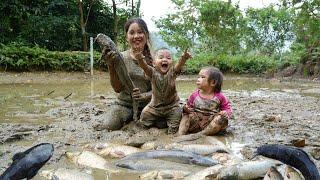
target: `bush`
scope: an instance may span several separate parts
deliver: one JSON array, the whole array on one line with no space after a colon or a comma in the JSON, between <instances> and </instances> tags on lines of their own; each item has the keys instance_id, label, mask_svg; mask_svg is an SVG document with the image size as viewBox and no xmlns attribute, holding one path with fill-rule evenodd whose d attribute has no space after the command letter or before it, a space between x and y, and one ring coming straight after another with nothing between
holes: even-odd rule
<instances>
[{"instance_id":1,"label":"bush","mask_svg":"<svg viewBox=\"0 0 320 180\"><path fill-rule=\"evenodd\" d=\"M33 47L29 47L22 44L14 43L6 46L2 45L0 47L0 67L6 70L13 71L50 71L54 70L69 71L84 71L87 63L88 63L89 53L85 52L73 51L60 52L56 51L49 51L45 49L41 48L37 46ZM94 52L94 67L99 68L106 68L106 65L100 62L100 53Z\"/></svg>"},{"instance_id":2,"label":"bush","mask_svg":"<svg viewBox=\"0 0 320 180\"><path fill-rule=\"evenodd\" d=\"M223 72L231 72L243 74L259 74L265 72L266 70L275 68L276 64L274 58L266 56L254 54L248 54L230 55L222 54L218 55L208 54L201 54L192 58L191 60L187 61L186 66L184 72L186 74L194 74L198 73L201 68L205 66L211 65L217 67Z\"/></svg>"}]
</instances>

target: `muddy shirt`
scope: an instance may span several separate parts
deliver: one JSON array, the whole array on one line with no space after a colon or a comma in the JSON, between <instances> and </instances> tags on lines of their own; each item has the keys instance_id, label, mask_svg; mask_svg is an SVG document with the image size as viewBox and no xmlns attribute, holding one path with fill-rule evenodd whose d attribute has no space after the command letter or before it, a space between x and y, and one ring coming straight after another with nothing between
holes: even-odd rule
<instances>
[{"instance_id":1,"label":"muddy shirt","mask_svg":"<svg viewBox=\"0 0 320 180\"><path fill-rule=\"evenodd\" d=\"M179 101L179 98L177 94L175 82L177 75L173 67L171 67L167 73L168 74L161 74L154 68L153 67L151 80L152 86L152 98L149 104L149 106L153 107L154 108L159 108L165 110L165 109L169 109L178 105Z\"/></svg>"},{"instance_id":2,"label":"muddy shirt","mask_svg":"<svg viewBox=\"0 0 320 180\"><path fill-rule=\"evenodd\" d=\"M214 94L213 98L209 99L208 99L201 97L200 92L201 91L197 90L196 91L192 93L188 99L187 105L192 108L197 112L201 112L201 113L209 115L210 113L215 112L226 111L228 116L228 118L230 118L232 114L232 110L228 100L221 92L217 93L214 93Z\"/></svg>"},{"instance_id":3,"label":"muddy shirt","mask_svg":"<svg viewBox=\"0 0 320 180\"><path fill-rule=\"evenodd\" d=\"M125 64L130 77L132 80L135 86L139 88L141 93L143 93L151 91L151 84L150 80L146 77L145 78L144 72L139 66L137 61L131 58L131 57L129 54L129 50L122 52L122 54L124 58L124 62ZM118 103L122 105L129 106L131 107L132 105L132 99L131 95L127 92L125 91L121 91L118 95ZM148 102L140 102L139 105L140 107L144 107Z\"/></svg>"}]
</instances>

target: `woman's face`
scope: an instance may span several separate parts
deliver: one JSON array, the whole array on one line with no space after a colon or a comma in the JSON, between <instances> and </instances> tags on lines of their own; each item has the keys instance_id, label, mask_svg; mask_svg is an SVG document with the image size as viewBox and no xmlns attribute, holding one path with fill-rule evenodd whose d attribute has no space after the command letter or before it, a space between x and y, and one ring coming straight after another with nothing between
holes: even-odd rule
<instances>
[{"instance_id":1,"label":"woman's face","mask_svg":"<svg viewBox=\"0 0 320 180\"><path fill-rule=\"evenodd\" d=\"M132 49L137 49L142 51L147 41L147 39L146 35L141 27L136 23L132 23L129 27L128 31L126 35L127 42L128 42Z\"/></svg>"}]
</instances>

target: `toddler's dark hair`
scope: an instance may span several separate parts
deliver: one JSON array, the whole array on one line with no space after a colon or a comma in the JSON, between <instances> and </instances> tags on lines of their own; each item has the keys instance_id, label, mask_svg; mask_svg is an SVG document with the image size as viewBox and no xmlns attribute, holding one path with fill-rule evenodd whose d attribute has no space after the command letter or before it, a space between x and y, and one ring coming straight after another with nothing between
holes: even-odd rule
<instances>
[{"instance_id":1,"label":"toddler's dark hair","mask_svg":"<svg viewBox=\"0 0 320 180\"><path fill-rule=\"evenodd\" d=\"M217 68L212 66L210 66L206 67L202 68L202 69L207 71L208 75L208 81L210 84L210 81L214 80L215 82L215 87L214 92L218 93L219 91L220 93L223 82L223 75L221 71Z\"/></svg>"},{"instance_id":2,"label":"toddler's dark hair","mask_svg":"<svg viewBox=\"0 0 320 180\"><path fill-rule=\"evenodd\" d=\"M157 48L154 52L153 55L154 53L153 57L155 58L157 55L158 51L163 50L167 50L171 53L170 49L169 49L166 47L159 47L161 48Z\"/></svg>"}]
</instances>

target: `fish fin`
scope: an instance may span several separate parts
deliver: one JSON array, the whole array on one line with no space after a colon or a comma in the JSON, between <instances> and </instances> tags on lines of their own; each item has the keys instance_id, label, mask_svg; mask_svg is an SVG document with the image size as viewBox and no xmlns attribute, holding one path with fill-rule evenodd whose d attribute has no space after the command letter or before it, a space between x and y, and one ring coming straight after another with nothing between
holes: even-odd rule
<instances>
[{"instance_id":1,"label":"fish fin","mask_svg":"<svg viewBox=\"0 0 320 180\"><path fill-rule=\"evenodd\" d=\"M22 158L25 154L24 152L19 152L15 154L14 154L12 158L12 160L13 162L18 160Z\"/></svg>"},{"instance_id":2,"label":"fish fin","mask_svg":"<svg viewBox=\"0 0 320 180\"><path fill-rule=\"evenodd\" d=\"M27 177L27 179L31 179L37 174L39 170L42 166L38 167L40 166L35 166L31 168L28 170Z\"/></svg>"},{"instance_id":3,"label":"fish fin","mask_svg":"<svg viewBox=\"0 0 320 180\"><path fill-rule=\"evenodd\" d=\"M39 144L34 146L30 148L23 152L19 152L15 154L14 155L12 159L14 161L21 159L23 157L35 148L42 145L47 144L49 143L41 143Z\"/></svg>"}]
</instances>

